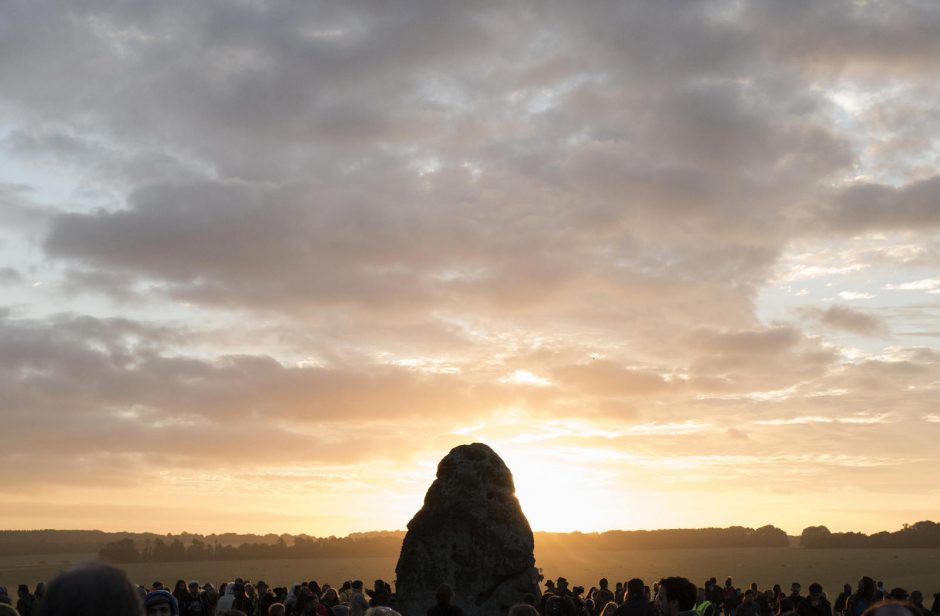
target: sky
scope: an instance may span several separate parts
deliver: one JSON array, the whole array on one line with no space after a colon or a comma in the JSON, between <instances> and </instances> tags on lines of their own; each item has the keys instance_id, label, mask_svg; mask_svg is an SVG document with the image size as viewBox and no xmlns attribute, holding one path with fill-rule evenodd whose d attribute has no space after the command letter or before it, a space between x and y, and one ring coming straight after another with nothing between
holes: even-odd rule
<instances>
[{"instance_id":1,"label":"sky","mask_svg":"<svg viewBox=\"0 0 940 616\"><path fill-rule=\"evenodd\" d=\"M773 524L795 535L809 525L872 532L936 517L940 499L940 118L940 5L933 0L528 1L410 0L327 2L181 1L134 3L0 0L0 479L0 528L76 528L168 532L301 532L321 536L404 527L421 505L439 460L456 444L485 441L512 469L520 502L534 530L571 531Z\"/></svg>"}]
</instances>

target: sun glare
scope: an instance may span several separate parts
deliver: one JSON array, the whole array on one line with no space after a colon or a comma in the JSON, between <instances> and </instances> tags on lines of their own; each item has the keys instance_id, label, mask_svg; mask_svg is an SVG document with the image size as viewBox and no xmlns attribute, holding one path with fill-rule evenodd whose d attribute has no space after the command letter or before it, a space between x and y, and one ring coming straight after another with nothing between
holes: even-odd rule
<instances>
[{"instance_id":1,"label":"sun glare","mask_svg":"<svg viewBox=\"0 0 940 616\"><path fill-rule=\"evenodd\" d=\"M629 494L621 490L612 490L606 482L611 474L600 465L572 464L527 451L505 448L499 452L513 474L517 497L533 531L564 532L578 531L585 532L596 532L606 530L633 521L623 517L621 507L609 507L624 498L629 498ZM617 515L616 525L610 515Z\"/></svg>"},{"instance_id":2,"label":"sun glare","mask_svg":"<svg viewBox=\"0 0 940 616\"><path fill-rule=\"evenodd\" d=\"M517 369L510 375L499 380L504 383L525 385L544 386L551 385L552 383L549 379L539 376L527 370Z\"/></svg>"}]
</instances>

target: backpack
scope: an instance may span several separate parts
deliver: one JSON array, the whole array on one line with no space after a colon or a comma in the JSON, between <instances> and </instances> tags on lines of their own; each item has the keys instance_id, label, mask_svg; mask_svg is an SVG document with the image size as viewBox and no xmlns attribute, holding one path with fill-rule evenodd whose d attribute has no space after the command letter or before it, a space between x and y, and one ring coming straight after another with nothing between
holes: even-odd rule
<instances>
[{"instance_id":1,"label":"backpack","mask_svg":"<svg viewBox=\"0 0 940 616\"><path fill-rule=\"evenodd\" d=\"M706 616L708 609L712 604L707 599L699 603L694 606L694 610L698 616Z\"/></svg>"}]
</instances>

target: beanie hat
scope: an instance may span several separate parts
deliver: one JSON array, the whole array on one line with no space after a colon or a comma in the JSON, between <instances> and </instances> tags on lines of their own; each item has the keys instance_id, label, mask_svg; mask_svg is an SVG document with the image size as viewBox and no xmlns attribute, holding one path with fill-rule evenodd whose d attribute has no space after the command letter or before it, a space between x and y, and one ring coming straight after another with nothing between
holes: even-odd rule
<instances>
[{"instance_id":1,"label":"beanie hat","mask_svg":"<svg viewBox=\"0 0 940 616\"><path fill-rule=\"evenodd\" d=\"M163 603L169 604L173 616L179 616L179 610L176 598L167 590L162 589L149 592L146 596L144 603L146 608Z\"/></svg>"}]
</instances>

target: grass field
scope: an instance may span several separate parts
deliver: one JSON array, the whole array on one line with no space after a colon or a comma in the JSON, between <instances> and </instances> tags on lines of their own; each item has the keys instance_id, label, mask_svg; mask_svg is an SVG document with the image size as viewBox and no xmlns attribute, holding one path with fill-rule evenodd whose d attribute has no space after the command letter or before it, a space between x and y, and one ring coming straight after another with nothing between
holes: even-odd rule
<instances>
[{"instance_id":1,"label":"grass field","mask_svg":"<svg viewBox=\"0 0 940 616\"><path fill-rule=\"evenodd\" d=\"M940 549L818 550L795 548L758 548L638 550L582 554L554 552L544 553L536 548L536 559L545 576L553 578L563 575L575 585L593 586L602 575L614 582L636 576L649 582L670 575L683 575L699 584L709 576L721 578L731 575L741 587L755 580L763 589L779 583L787 587L793 581L800 581L805 588L811 581L819 581L828 592L837 594L844 582L853 583L863 574L885 581L888 587L901 586L908 590L919 589L928 597L940 590ZM158 579L169 585L179 579L221 582L238 576L254 580L263 579L274 585L287 585L295 581L314 579L337 584L346 579L363 579L369 586L375 578L394 579L395 557L371 558L276 560L134 564L123 566L133 581L144 585ZM70 566L93 558L93 553L37 556L0 557L0 584L8 587L50 579L58 572Z\"/></svg>"}]
</instances>

